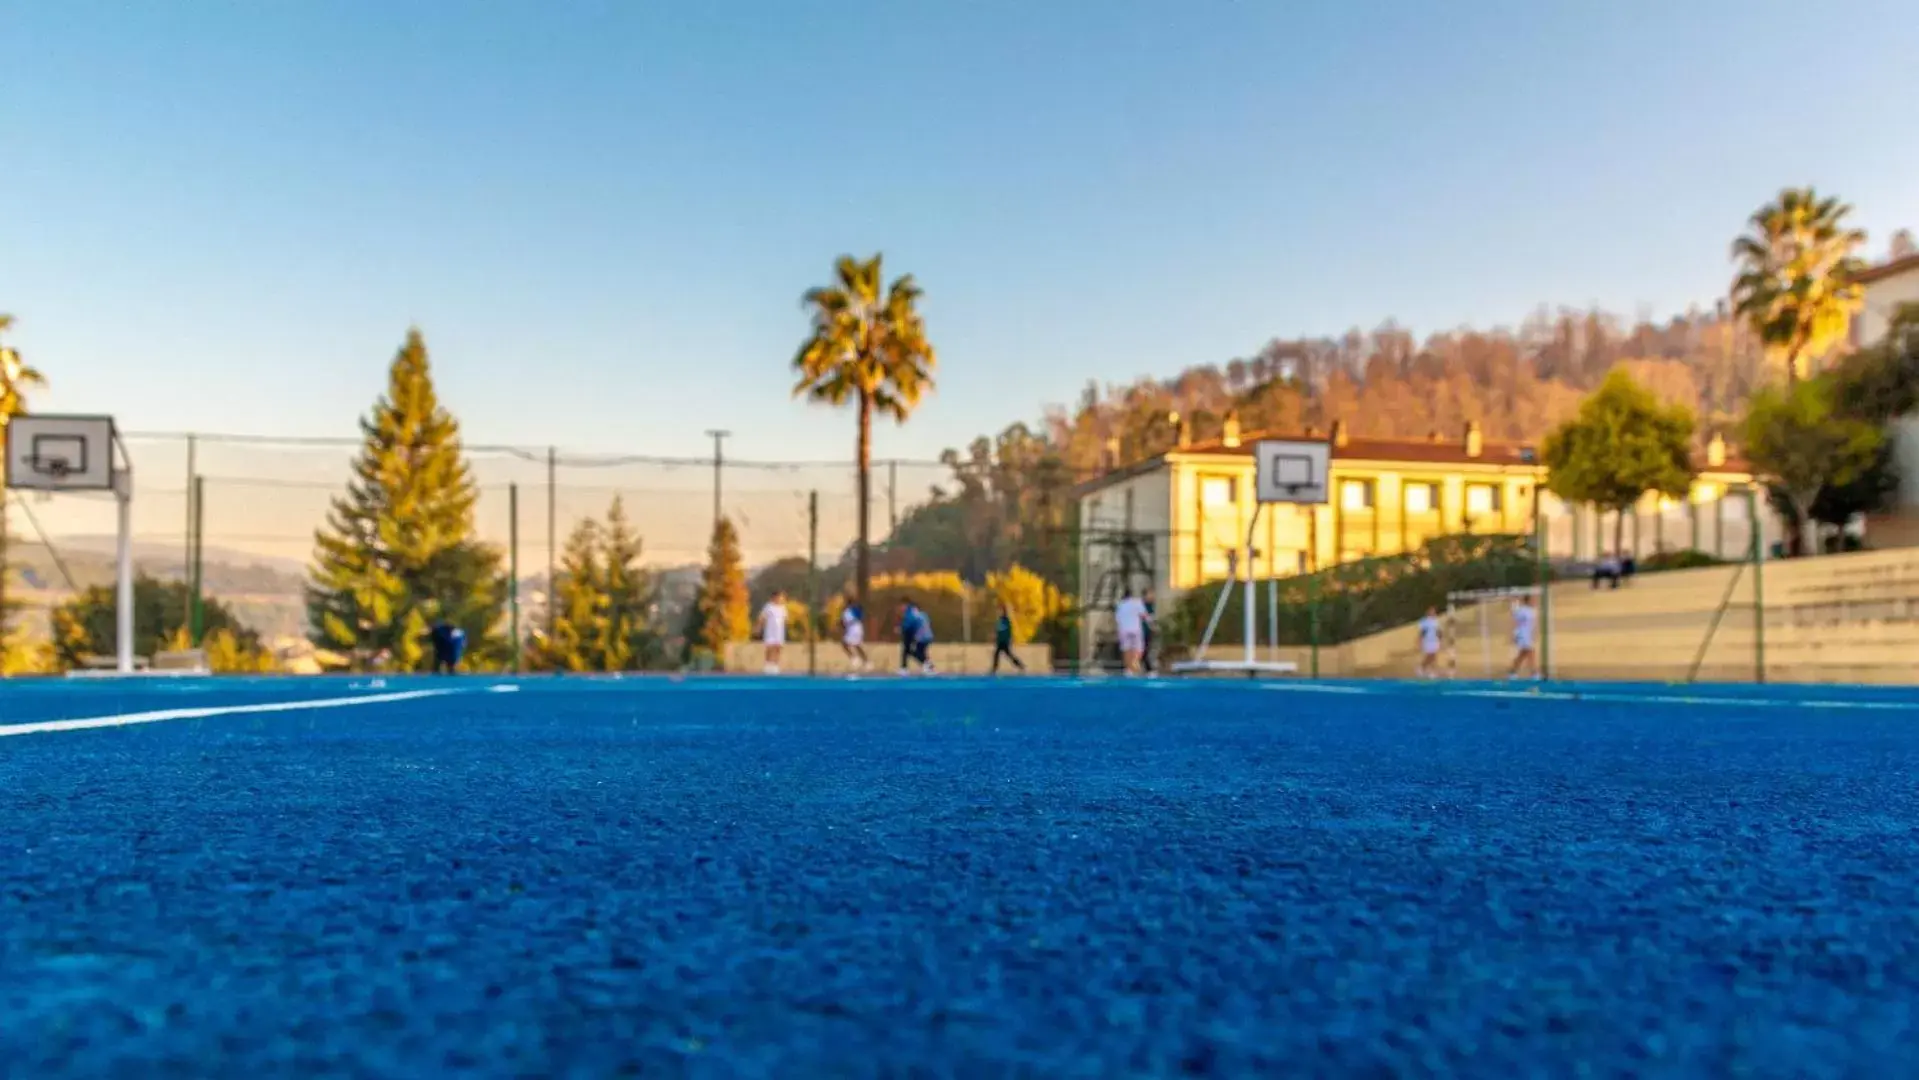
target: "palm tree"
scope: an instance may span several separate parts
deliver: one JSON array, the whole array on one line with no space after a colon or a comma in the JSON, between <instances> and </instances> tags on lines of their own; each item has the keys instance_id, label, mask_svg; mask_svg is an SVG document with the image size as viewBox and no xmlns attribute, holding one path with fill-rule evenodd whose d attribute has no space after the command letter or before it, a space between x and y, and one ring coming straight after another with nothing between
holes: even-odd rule
<instances>
[{"instance_id":1,"label":"palm tree","mask_svg":"<svg viewBox=\"0 0 1919 1080\"><path fill-rule=\"evenodd\" d=\"M1863 265L1853 252L1866 240L1864 232L1844 225L1852 207L1833 197L1822 198L1809 187L1783 190L1775 201L1761 208L1749 219L1749 230L1732 244L1732 257L1741 265L1731 293L1737 313L1745 318L1770 355L1784 364L1789 384L1805 376L1810 362L1847 337L1852 316L1862 304L1862 291L1853 278Z\"/></svg>"},{"instance_id":2,"label":"palm tree","mask_svg":"<svg viewBox=\"0 0 1919 1080\"><path fill-rule=\"evenodd\" d=\"M866 261L843 255L835 265L835 284L808 290L803 298L813 329L792 361L798 376L793 395L836 406L855 403L858 421L856 454L858 510L856 557L856 596L863 612L867 609L870 575L869 542L869 500L873 418L878 413L903 424L932 384L936 358L917 305L922 293L910 274L885 285L879 253Z\"/></svg>"},{"instance_id":3,"label":"palm tree","mask_svg":"<svg viewBox=\"0 0 1919 1080\"><path fill-rule=\"evenodd\" d=\"M11 418L26 411L25 391L30 388L37 388L46 385L43 376L35 369L25 366L17 352L0 344L0 430L4 429ZM0 335L11 328L12 316L0 313Z\"/></svg>"},{"instance_id":4,"label":"palm tree","mask_svg":"<svg viewBox=\"0 0 1919 1080\"><path fill-rule=\"evenodd\" d=\"M25 390L45 385L44 377L35 369L25 366L16 351L0 343L0 442L4 442L5 429L12 417L26 411ZM9 609L6 594L6 578L8 571L8 524L4 501L7 493L0 489L0 659L4 659ZM11 328L12 317L0 312L0 334Z\"/></svg>"}]
</instances>

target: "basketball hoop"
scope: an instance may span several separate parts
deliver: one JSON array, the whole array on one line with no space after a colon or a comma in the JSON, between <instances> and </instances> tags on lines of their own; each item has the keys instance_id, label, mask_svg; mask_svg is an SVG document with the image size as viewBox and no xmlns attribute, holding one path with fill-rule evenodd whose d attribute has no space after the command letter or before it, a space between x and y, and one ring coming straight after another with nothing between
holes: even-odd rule
<instances>
[{"instance_id":1,"label":"basketball hoop","mask_svg":"<svg viewBox=\"0 0 1919 1080\"><path fill-rule=\"evenodd\" d=\"M30 466L36 474L44 476L56 481L64 481L70 477L73 470L70 461L62 456L39 457L28 458Z\"/></svg>"}]
</instances>

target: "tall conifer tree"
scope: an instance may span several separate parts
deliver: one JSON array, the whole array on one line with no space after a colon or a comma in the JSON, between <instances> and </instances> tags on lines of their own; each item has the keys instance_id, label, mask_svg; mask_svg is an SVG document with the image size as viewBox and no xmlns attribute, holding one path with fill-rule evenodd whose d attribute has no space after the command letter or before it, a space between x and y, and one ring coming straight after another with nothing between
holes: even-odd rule
<instances>
[{"instance_id":1,"label":"tall conifer tree","mask_svg":"<svg viewBox=\"0 0 1919 1080\"><path fill-rule=\"evenodd\" d=\"M708 562L703 571L693 619L688 635L689 644L709 649L716 659L723 663L727 644L746 640L751 630L748 611L748 591L738 533L730 519L721 517L716 524L708 550Z\"/></svg>"},{"instance_id":2,"label":"tall conifer tree","mask_svg":"<svg viewBox=\"0 0 1919 1080\"><path fill-rule=\"evenodd\" d=\"M642 542L625 513L622 499L615 498L608 510L602 545L603 587L606 609L600 652L604 669L612 672L645 668L657 660L658 636L650 622L650 609L654 598L651 577L640 565Z\"/></svg>"},{"instance_id":3,"label":"tall conifer tree","mask_svg":"<svg viewBox=\"0 0 1919 1080\"><path fill-rule=\"evenodd\" d=\"M547 670L582 672L604 670L599 653L607 619L606 600L602 585L601 538L598 524L590 519L580 521L566 540L550 602L555 605L551 632L536 649L536 662Z\"/></svg>"},{"instance_id":4,"label":"tall conifer tree","mask_svg":"<svg viewBox=\"0 0 1919 1080\"><path fill-rule=\"evenodd\" d=\"M388 389L361 424L364 440L344 495L333 500L326 525L316 533L316 550L306 591L311 636L317 645L366 657L386 651L395 670L411 670L425 666L427 630L440 617L466 630L469 658L482 665L498 661L505 645L500 633L505 594L500 551L477 540L473 521L477 490L463 453L457 421L437 402L424 338L412 329L390 367Z\"/></svg>"}]
</instances>

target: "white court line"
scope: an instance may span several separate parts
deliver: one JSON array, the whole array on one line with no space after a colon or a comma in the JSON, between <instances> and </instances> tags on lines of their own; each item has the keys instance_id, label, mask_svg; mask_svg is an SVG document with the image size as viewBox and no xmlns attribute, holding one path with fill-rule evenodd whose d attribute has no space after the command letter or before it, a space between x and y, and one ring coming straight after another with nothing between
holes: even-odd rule
<instances>
[{"instance_id":1,"label":"white court line","mask_svg":"<svg viewBox=\"0 0 1919 1080\"><path fill-rule=\"evenodd\" d=\"M128 726L176 720L349 707L417 700L454 694L461 692L450 688L398 692L379 694L225 706L172 709L86 718L34 722L0 727L0 737L42 733Z\"/></svg>"},{"instance_id":2,"label":"white court line","mask_svg":"<svg viewBox=\"0 0 1919 1080\"><path fill-rule=\"evenodd\" d=\"M1440 691L1441 695L1514 699L1538 699L1560 701L1582 701L1615 704L1698 705L1727 707L1798 708L1838 710L1897 711L1919 710L1919 702L1680 695L1601 692L1458 690Z\"/></svg>"},{"instance_id":3,"label":"white court line","mask_svg":"<svg viewBox=\"0 0 1919 1080\"><path fill-rule=\"evenodd\" d=\"M1663 694L1639 694L1624 692L1592 691L1465 689L1412 690L1398 687L1366 688L1351 686L1315 686L1308 684L1266 684L1263 689L1299 692L1345 693L1388 695L1400 692L1421 696L1462 697L1502 700L1535 700L1539 701L1737 707L1880 711L1919 711L1919 701L1847 700L1803 698L1780 698Z\"/></svg>"}]
</instances>

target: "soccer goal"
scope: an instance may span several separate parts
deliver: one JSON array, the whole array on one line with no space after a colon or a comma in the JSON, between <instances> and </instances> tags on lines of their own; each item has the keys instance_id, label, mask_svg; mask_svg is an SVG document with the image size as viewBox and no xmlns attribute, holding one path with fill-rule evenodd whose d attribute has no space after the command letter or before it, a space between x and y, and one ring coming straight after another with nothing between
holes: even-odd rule
<instances>
[{"instance_id":1,"label":"soccer goal","mask_svg":"<svg viewBox=\"0 0 1919 1080\"><path fill-rule=\"evenodd\" d=\"M1264 440L1255 444L1255 507L1248 526L1243 553L1232 556L1232 568L1221 590L1193 659L1170 665L1173 674L1243 673L1249 676L1295 674L1299 665L1289 661L1259 661L1257 654L1257 609L1254 543L1262 510L1271 504L1324 505L1328 501L1331 443L1325 440ZM1243 584L1243 655L1230 659L1209 659L1208 651L1234 588Z\"/></svg>"},{"instance_id":2,"label":"soccer goal","mask_svg":"<svg viewBox=\"0 0 1919 1080\"><path fill-rule=\"evenodd\" d=\"M115 655L111 672L124 675L135 673L133 608L134 604L131 516L132 472L130 459L110 417L30 414L14 416L5 426L5 487L10 490L38 492L44 496L112 494L117 504Z\"/></svg>"},{"instance_id":3,"label":"soccer goal","mask_svg":"<svg viewBox=\"0 0 1919 1080\"><path fill-rule=\"evenodd\" d=\"M1445 639L1448 643L1450 676L1474 679L1493 679L1506 675L1514 658L1514 618L1511 605L1522 598L1543 616L1540 587L1535 585L1448 592L1445 618ZM1547 676L1542 644L1549 631L1542 618L1534 646L1541 676Z\"/></svg>"}]
</instances>

